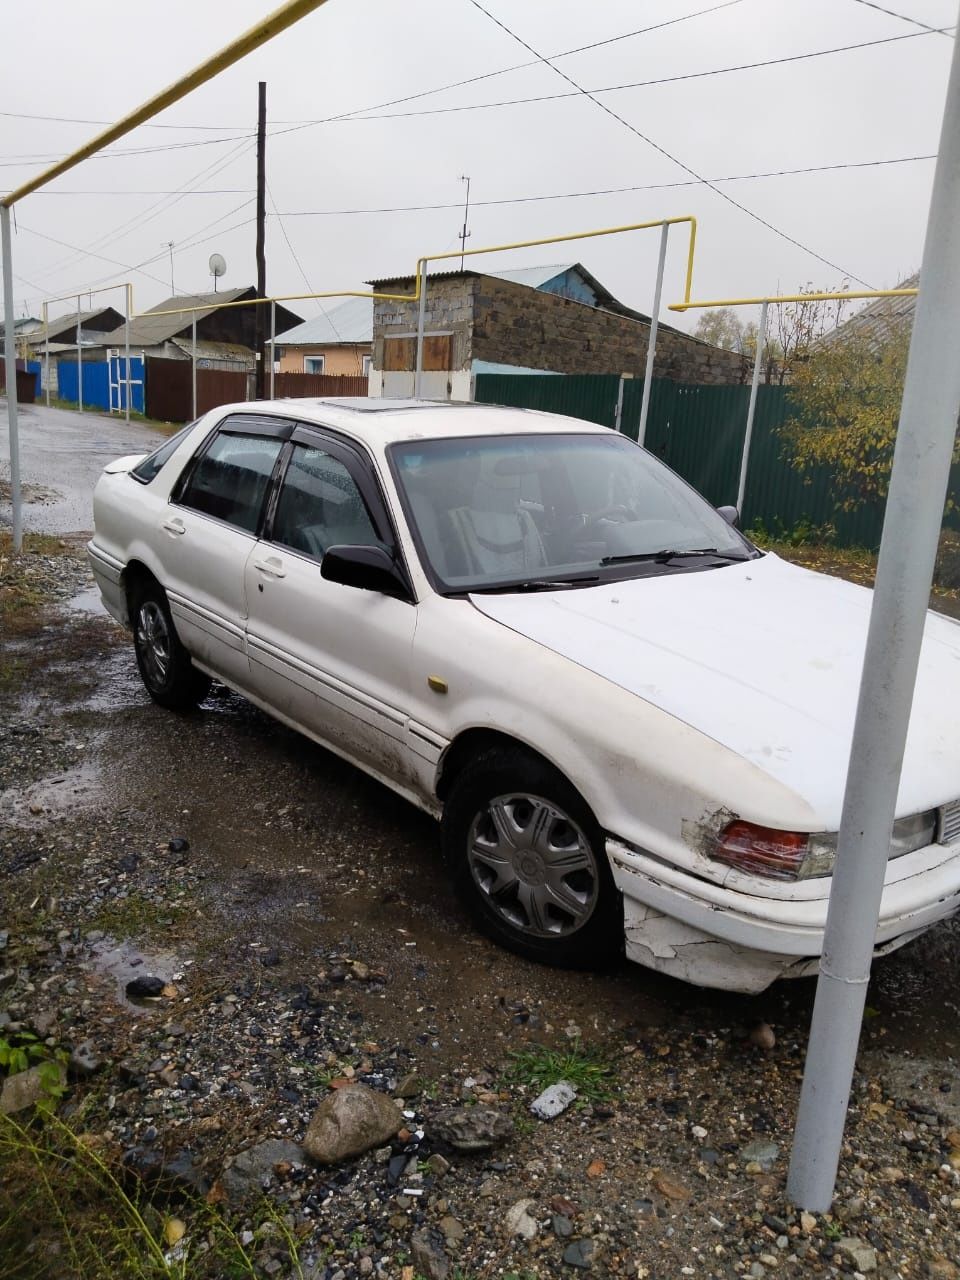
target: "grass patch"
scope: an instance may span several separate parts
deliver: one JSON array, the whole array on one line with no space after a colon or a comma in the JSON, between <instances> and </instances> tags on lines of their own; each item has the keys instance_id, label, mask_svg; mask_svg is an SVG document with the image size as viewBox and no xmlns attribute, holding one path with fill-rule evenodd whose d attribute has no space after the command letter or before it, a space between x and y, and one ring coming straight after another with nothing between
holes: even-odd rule
<instances>
[{"instance_id":1,"label":"grass patch","mask_svg":"<svg viewBox=\"0 0 960 1280\"><path fill-rule=\"evenodd\" d=\"M64 400L51 396L50 407L66 411L95 415L114 421L125 421L125 413L111 413L98 406L85 404L81 410L77 402ZM183 423L171 423L150 418L144 414L131 409L130 421L145 425L167 434L172 434L183 426ZM36 402L38 408L46 408L45 399Z\"/></svg>"},{"instance_id":2,"label":"grass patch","mask_svg":"<svg viewBox=\"0 0 960 1280\"><path fill-rule=\"evenodd\" d=\"M35 612L52 598L48 589L35 579L33 560L37 557L65 557L76 553L74 547L64 539L53 535L29 532L24 535L22 551L14 555L11 534L5 531L0 534L0 618L2 622L0 633L5 636L20 634L35 622Z\"/></svg>"},{"instance_id":3,"label":"grass patch","mask_svg":"<svg viewBox=\"0 0 960 1280\"><path fill-rule=\"evenodd\" d=\"M114 900L99 907L90 919L89 927L100 930L118 940L138 940L144 937L163 935L182 924L189 914L185 905L157 902L137 893L131 893L127 897Z\"/></svg>"},{"instance_id":4,"label":"grass patch","mask_svg":"<svg viewBox=\"0 0 960 1280\"><path fill-rule=\"evenodd\" d=\"M297 1239L275 1205L265 1200L242 1223L200 1199L179 1202L175 1211L167 1204L155 1203L128 1179L119 1162L119 1149L99 1135L62 1122L58 1117L33 1116L27 1121L0 1115L0 1274L7 1280L36 1280L70 1275L90 1280L237 1280L261 1274L249 1249L240 1242L243 1225L268 1236L288 1254L287 1276L303 1277Z\"/></svg>"},{"instance_id":5,"label":"grass patch","mask_svg":"<svg viewBox=\"0 0 960 1280\"><path fill-rule=\"evenodd\" d=\"M521 1085L539 1092L564 1080L574 1086L581 1102L602 1102L610 1099L616 1090L616 1068L597 1049L585 1048L578 1042L565 1050L557 1050L536 1046L510 1053L511 1063L505 1075L505 1082L514 1085Z\"/></svg>"}]
</instances>

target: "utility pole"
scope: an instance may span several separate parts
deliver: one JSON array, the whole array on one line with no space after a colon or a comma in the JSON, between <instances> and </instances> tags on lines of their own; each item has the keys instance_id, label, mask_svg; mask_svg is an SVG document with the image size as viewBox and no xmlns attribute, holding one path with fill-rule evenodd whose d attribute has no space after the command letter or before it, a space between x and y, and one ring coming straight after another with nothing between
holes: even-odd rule
<instances>
[{"instance_id":1,"label":"utility pole","mask_svg":"<svg viewBox=\"0 0 960 1280\"><path fill-rule=\"evenodd\" d=\"M463 227L458 237L461 241L461 247L460 270L463 271L464 265L465 241L469 237L468 222L471 177L466 175L461 175L459 180L466 183L466 192Z\"/></svg>"},{"instance_id":2,"label":"utility pole","mask_svg":"<svg viewBox=\"0 0 960 1280\"><path fill-rule=\"evenodd\" d=\"M174 257L173 253L175 242L172 241L168 242L163 242L168 249L169 253L170 267L170 281L171 297L175 296L174 273Z\"/></svg>"},{"instance_id":3,"label":"utility pole","mask_svg":"<svg viewBox=\"0 0 960 1280\"><path fill-rule=\"evenodd\" d=\"M266 171L265 166L266 114L266 82L259 82L258 90L256 243L257 296L263 299L266 295L265 222ZM255 382L257 399L265 399L265 314L263 305L256 305L255 310Z\"/></svg>"},{"instance_id":4,"label":"utility pole","mask_svg":"<svg viewBox=\"0 0 960 1280\"><path fill-rule=\"evenodd\" d=\"M911 708L960 408L960 366L955 358L956 335L960 327L960 46L955 45L946 97L899 422L886 507L818 981L787 1188L788 1197L801 1208L823 1213L832 1202L878 924Z\"/></svg>"}]
</instances>

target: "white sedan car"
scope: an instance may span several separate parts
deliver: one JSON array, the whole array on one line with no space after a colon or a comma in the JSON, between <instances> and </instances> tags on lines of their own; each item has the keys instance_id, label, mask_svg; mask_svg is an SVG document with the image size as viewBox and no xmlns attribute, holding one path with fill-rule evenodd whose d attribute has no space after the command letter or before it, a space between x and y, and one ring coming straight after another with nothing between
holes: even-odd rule
<instances>
[{"instance_id":1,"label":"white sedan car","mask_svg":"<svg viewBox=\"0 0 960 1280\"><path fill-rule=\"evenodd\" d=\"M153 700L179 712L200 704L213 676L441 819L449 870L482 927L527 957L562 964L592 965L625 948L630 959L704 986L759 992L777 977L812 973L821 950L871 592L763 555L674 473L623 436L581 420L490 406L356 399L241 404L214 410L146 456L122 458L107 467L96 488L91 562L107 609L132 629L139 670ZM952 620L929 616L876 940L877 954L894 949L960 908L960 629Z\"/></svg>"}]
</instances>

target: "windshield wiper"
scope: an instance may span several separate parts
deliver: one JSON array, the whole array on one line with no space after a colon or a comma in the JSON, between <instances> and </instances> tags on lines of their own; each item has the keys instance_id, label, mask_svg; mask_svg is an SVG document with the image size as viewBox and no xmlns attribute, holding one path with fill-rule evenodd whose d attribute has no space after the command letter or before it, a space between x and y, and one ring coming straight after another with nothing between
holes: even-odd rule
<instances>
[{"instance_id":1,"label":"windshield wiper","mask_svg":"<svg viewBox=\"0 0 960 1280\"><path fill-rule=\"evenodd\" d=\"M734 552L722 552L715 548L700 548L696 549L666 549L645 553L630 553L603 557L599 562L601 566L623 563L635 562L666 563L677 558L707 556L734 561L743 561L750 557Z\"/></svg>"},{"instance_id":2,"label":"windshield wiper","mask_svg":"<svg viewBox=\"0 0 960 1280\"><path fill-rule=\"evenodd\" d=\"M570 588L586 585L597 584L600 580L599 575L594 574L575 577L549 579L529 579L513 583L474 587L470 589L469 594L515 593L532 592Z\"/></svg>"}]
</instances>

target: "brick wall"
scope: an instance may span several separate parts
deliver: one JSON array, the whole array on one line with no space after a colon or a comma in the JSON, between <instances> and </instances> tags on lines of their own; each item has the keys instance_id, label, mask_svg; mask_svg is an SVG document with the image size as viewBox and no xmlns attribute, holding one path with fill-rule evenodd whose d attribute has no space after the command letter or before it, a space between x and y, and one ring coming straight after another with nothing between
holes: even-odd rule
<instances>
[{"instance_id":1,"label":"brick wall","mask_svg":"<svg viewBox=\"0 0 960 1280\"><path fill-rule=\"evenodd\" d=\"M472 358L564 373L615 374L626 372L643 376L650 327L643 322L489 276L473 280L475 319L472 346ZM654 375L685 383L727 385L748 381L751 373L742 357L662 326L658 330Z\"/></svg>"},{"instance_id":2,"label":"brick wall","mask_svg":"<svg viewBox=\"0 0 960 1280\"><path fill-rule=\"evenodd\" d=\"M452 369L467 369L475 359L560 373L643 375L650 327L644 322L493 277L458 276L428 284L425 333L447 332L452 334ZM654 375L692 384L734 385L749 381L750 370L744 358L676 331L665 330L661 324L658 335ZM417 332L417 303L376 301L374 309L374 368L384 368L383 339ZM378 286L392 292L400 281Z\"/></svg>"}]
</instances>

